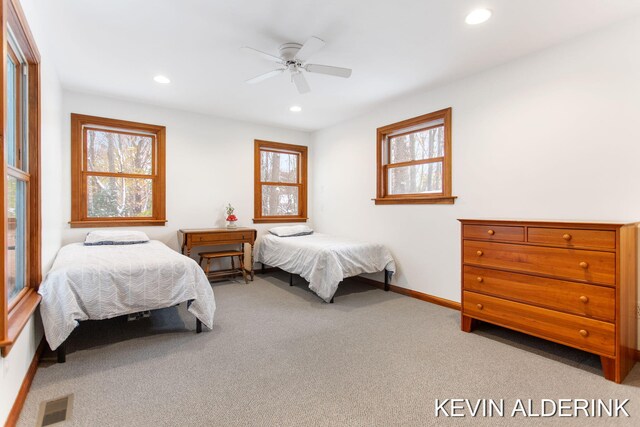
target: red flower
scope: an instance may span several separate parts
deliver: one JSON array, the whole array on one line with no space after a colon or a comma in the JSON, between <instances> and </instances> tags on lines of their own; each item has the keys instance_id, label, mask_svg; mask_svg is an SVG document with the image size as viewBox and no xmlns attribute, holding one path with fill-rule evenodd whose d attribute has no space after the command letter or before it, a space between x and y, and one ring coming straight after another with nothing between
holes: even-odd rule
<instances>
[{"instance_id":1,"label":"red flower","mask_svg":"<svg viewBox=\"0 0 640 427\"><path fill-rule=\"evenodd\" d=\"M236 221L238 220L236 216L233 214L229 215L228 216L226 219L228 221Z\"/></svg>"}]
</instances>

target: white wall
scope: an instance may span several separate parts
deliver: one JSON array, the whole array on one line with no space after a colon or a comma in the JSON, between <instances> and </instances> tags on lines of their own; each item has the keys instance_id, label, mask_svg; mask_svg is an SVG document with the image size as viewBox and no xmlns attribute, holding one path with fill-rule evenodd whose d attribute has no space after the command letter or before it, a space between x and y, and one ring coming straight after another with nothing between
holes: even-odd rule
<instances>
[{"instance_id":1,"label":"white wall","mask_svg":"<svg viewBox=\"0 0 640 427\"><path fill-rule=\"evenodd\" d=\"M62 188L60 181L62 174L60 169L61 137L61 87L55 70L49 61L45 35L42 32L42 19L46 18L39 14L39 5L42 0L21 0L27 19L41 54L41 106L42 110L41 121L42 201L42 258L43 274L47 271L60 246L62 233L62 213L60 209L60 201ZM43 336L42 328L37 312L28 322L7 357L0 357L0 424L4 424L38 346Z\"/></svg>"},{"instance_id":2,"label":"white wall","mask_svg":"<svg viewBox=\"0 0 640 427\"><path fill-rule=\"evenodd\" d=\"M61 204L64 221L70 220L70 113L78 113L134 121L166 126L167 136L166 188L167 225L163 227L139 227L153 238L163 241L174 249L178 249L177 230L183 228L224 227L224 207L230 202L235 208L239 226L248 226L263 230L273 225L253 224L253 183L254 139L259 139L310 146L310 133L266 126L123 101L102 97L65 91L63 98L63 148L61 164L63 184ZM67 223L63 232L63 243L82 241L89 229L70 229ZM310 209L312 209L313 194L309 194ZM314 153L310 147L310 157Z\"/></svg>"},{"instance_id":3,"label":"white wall","mask_svg":"<svg viewBox=\"0 0 640 427\"><path fill-rule=\"evenodd\" d=\"M612 220L640 221L640 199L636 189L640 180L640 56L636 53L640 40L640 21L635 19L436 89L423 91L394 100L360 117L315 133L313 161L314 219L317 229L330 233L378 241L388 245L398 263L399 273L394 282L404 287L456 301L460 301L460 228L457 218L502 218ZM453 107L453 194L459 197L454 205L374 205L376 178L376 128L446 107Z\"/></svg>"}]
</instances>

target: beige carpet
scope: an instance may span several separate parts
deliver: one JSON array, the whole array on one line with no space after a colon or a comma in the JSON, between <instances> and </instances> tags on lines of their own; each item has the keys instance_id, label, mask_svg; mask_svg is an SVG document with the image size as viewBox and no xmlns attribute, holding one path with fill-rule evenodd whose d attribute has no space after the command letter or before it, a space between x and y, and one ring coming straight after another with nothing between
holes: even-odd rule
<instances>
[{"instance_id":1,"label":"beige carpet","mask_svg":"<svg viewBox=\"0 0 640 427\"><path fill-rule=\"evenodd\" d=\"M640 425L640 363L621 386L602 378L598 357L485 324L474 334L459 332L459 312L352 282L343 283L333 304L325 304L307 289L302 279L296 277L297 286L290 288L285 274L258 275L253 283L224 282L213 285L218 306L214 329L195 335L195 321L182 306L155 312L151 318L129 323L122 319L85 323L71 336L66 365L44 361L38 370L18 425L35 426L39 402L74 393L73 417L63 425L84 426L233 426L430 425L436 424L509 425L520 423L555 425ZM603 398L632 399L626 408L633 418L604 419L566 418L434 418L434 399L505 399L508 409L516 399Z\"/></svg>"}]
</instances>

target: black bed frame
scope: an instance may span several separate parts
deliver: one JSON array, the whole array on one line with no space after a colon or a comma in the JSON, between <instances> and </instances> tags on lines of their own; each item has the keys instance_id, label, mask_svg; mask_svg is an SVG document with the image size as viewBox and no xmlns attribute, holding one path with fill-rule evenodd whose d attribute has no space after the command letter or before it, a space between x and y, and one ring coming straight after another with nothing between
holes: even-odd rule
<instances>
[{"instance_id":1,"label":"black bed frame","mask_svg":"<svg viewBox=\"0 0 640 427\"><path fill-rule=\"evenodd\" d=\"M392 273L388 270L384 268L384 291L387 292L391 289L389 284L390 278ZM294 274L293 273L289 273L289 286L294 286L293 281ZM263 275L266 271L264 263L261 263L261 272ZM330 303L334 303L334 296L330 301Z\"/></svg>"},{"instance_id":2,"label":"black bed frame","mask_svg":"<svg viewBox=\"0 0 640 427\"><path fill-rule=\"evenodd\" d=\"M57 363L65 363L66 361L66 345L67 341L65 340L56 350L57 359ZM202 332L202 323L196 316L196 333L198 334ZM187 307L189 307L192 302L192 300L188 300L190 301L187 301Z\"/></svg>"}]
</instances>

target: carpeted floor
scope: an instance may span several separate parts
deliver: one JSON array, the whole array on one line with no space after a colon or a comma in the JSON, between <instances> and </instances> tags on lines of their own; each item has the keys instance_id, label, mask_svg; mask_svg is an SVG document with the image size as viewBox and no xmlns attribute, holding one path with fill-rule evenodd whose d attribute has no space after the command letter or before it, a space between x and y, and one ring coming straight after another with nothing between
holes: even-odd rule
<instances>
[{"instance_id":1,"label":"carpeted floor","mask_svg":"<svg viewBox=\"0 0 640 427\"><path fill-rule=\"evenodd\" d=\"M640 363L620 386L602 378L598 357L486 324L470 335L459 331L459 312L349 281L342 284L333 304L326 304L309 291L301 278L296 277L296 287L289 287L286 274L275 273L257 277L253 283L223 282L213 285L218 307L214 329L195 335L195 322L183 305L155 312L150 318L128 323L122 318L82 324L71 336L66 364L54 364L54 354L46 354L37 372L18 425L35 427L39 402L74 393L73 416L63 426L232 426L431 425L435 424L512 425L519 422L553 425L640 425ZM625 407L632 418L509 418L510 408L517 399L602 398L632 399ZM505 399L505 418L445 418L435 418L434 400L450 398Z\"/></svg>"}]
</instances>

